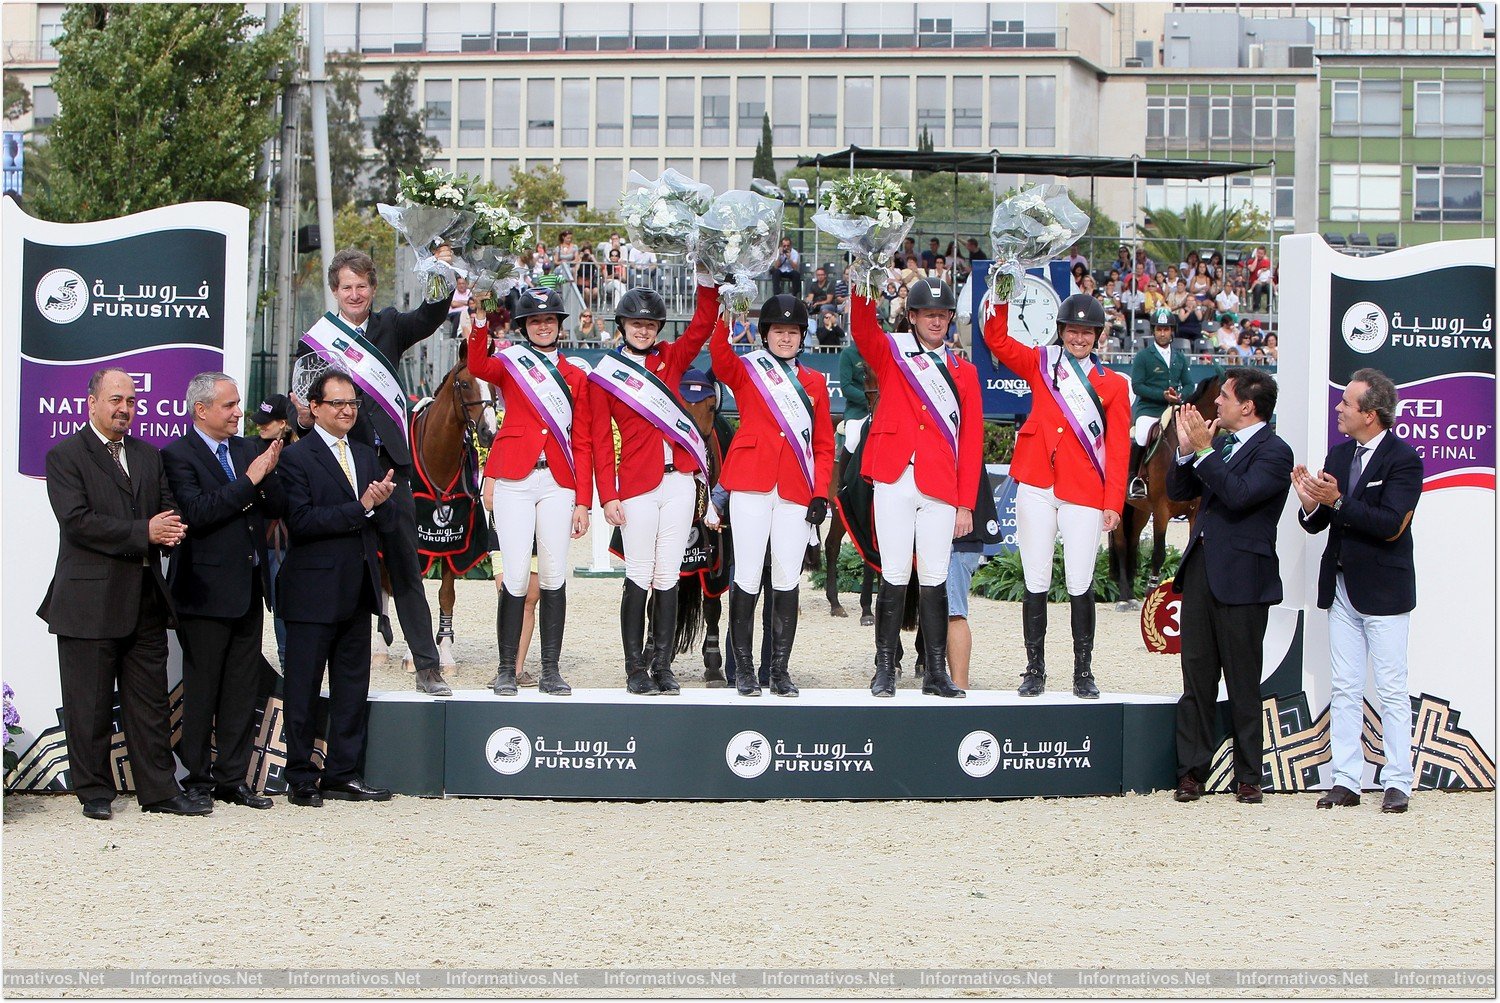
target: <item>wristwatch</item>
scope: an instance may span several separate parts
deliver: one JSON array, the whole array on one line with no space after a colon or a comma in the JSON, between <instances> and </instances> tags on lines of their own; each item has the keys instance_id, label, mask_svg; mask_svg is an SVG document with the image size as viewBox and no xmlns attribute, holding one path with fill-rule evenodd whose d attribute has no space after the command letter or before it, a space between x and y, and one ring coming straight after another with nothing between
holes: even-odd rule
<instances>
[{"instance_id":1,"label":"wristwatch","mask_svg":"<svg viewBox=\"0 0 1500 1003\"><path fill-rule=\"evenodd\" d=\"M1344 498L1342 495L1333 503L1332 507L1333 511L1337 512L1341 511Z\"/></svg>"}]
</instances>

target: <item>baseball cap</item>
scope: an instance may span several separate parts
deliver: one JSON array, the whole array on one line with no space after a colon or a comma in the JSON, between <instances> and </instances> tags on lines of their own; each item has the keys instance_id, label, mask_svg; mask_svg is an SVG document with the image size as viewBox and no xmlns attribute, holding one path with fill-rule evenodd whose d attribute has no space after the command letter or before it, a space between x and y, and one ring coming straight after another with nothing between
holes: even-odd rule
<instances>
[{"instance_id":1,"label":"baseball cap","mask_svg":"<svg viewBox=\"0 0 1500 1003\"><path fill-rule=\"evenodd\" d=\"M257 425L263 425L276 420L288 420L289 399L283 394L273 394L264 399L257 407L254 414L254 419Z\"/></svg>"},{"instance_id":2,"label":"baseball cap","mask_svg":"<svg viewBox=\"0 0 1500 1003\"><path fill-rule=\"evenodd\" d=\"M716 388L714 380L698 369L689 369L684 373L680 383L679 390L682 399L687 403L698 403L716 394Z\"/></svg>"}]
</instances>

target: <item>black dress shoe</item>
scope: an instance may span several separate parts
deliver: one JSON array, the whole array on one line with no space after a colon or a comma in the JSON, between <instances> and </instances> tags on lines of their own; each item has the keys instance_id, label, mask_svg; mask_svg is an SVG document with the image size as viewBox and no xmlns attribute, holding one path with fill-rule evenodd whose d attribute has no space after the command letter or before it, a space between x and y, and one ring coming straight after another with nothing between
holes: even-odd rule
<instances>
[{"instance_id":1,"label":"black dress shoe","mask_svg":"<svg viewBox=\"0 0 1500 1003\"><path fill-rule=\"evenodd\" d=\"M1341 785L1336 785L1317 801L1316 807L1320 809L1339 807L1354 807L1359 805L1360 801L1359 793Z\"/></svg>"},{"instance_id":2,"label":"black dress shoe","mask_svg":"<svg viewBox=\"0 0 1500 1003\"><path fill-rule=\"evenodd\" d=\"M1202 783L1198 781L1189 773L1180 778L1174 796L1176 801L1184 803L1196 801L1201 797L1204 788Z\"/></svg>"},{"instance_id":3,"label":"black dress shoe","mask_svg":"<svg viewBox=\"0 0 1500 1003\"><path fill-rule=\"evenodd\" d=\"M1263 800L1263 795L1259 785L1241 782L1237 786L1236 800L1240 803L1251 804L1260 804Z\"/></svg>"},{"instance_id":4,"label":"black dress shoe","mask_svg":"<svg viewBox=\"0 0 1500 1003\"><path fill-rule=\"evenodd\" d=\"M141 811L149 813L162 813L183 816L205 816L211 814L213 809L211 804L193 799L187 793L180 793L170 798L149 804L142 805Z\"/></svg>"},{"instance_id":5,"label":"black dress shoe","mask_svg":"<svg viewBox=\"0 0 1500 1003\"><path fill-rule=\"evenodd\" d=\"M184 789L185 795L191 800L200 804L207 804L211 806L213 799L213 788L205 786L191 786Z\"/></svg>"},{"instance_id":6,"label":"black dress shoe","mask_svg":"<svg viewBox=\"0 0 1500 1003\"><path fill-rule=\"evenodd\" d=\"M289 803L304 807L320 808L324 805L322 797L316 782L306 781L292 785L287 796Z\"/></svg>"},{"instance_id":7,"label":"black dress shoe","mask_svg":"<svg viewBox=\"0 0 1500 1003\"><path fill-rule=\"evenodd\" d=\"M273 805L272 800L255 792L248 784L241 784L234 787L219 787L214 792L215 799L227 803L239 805L259 810L270 809Z\"/></svg>"},{"instance_id":8,"label":"black dress shoe","mask_svg":"<svg viewBox=\"0 0 1500 1003\"><path fill-rule=\"evenodd\" d=\"M1382 813L1405 813L1409 806L1409 796L1397 788L1387 788L1384 794L1381 809Z\"/></svg>"},{"instance_id":9,"label":"black dress shoe","mask_svg":"<svg viewBox=\"0 0 1500 1003\"><path fill-rule=\"evenodd\" d=\"M371 787L364 782L362 778L355 777L344 783L332 783L325 780L322 785L321 791L324 798L337 800L360 801L389 801L393 793L388 789Z\"/></svg>"},{"instance_id":10,"label":"black dress shoe","mask_svg":"<svg viewBox=\"0 0 1500 1003\"><path fill-rule=\"evenodd\" d=\"M112 816L112 808L110 799L99 798L82 801L82 814L87 818L99 820L110 820Z\"/></svg>"}]
</instances>

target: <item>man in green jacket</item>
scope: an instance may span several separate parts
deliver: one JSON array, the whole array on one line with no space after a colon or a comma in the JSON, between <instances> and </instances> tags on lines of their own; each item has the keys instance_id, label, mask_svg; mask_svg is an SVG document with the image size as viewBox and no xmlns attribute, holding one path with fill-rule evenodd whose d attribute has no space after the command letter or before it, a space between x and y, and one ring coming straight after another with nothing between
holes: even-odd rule
<instances>
[{"instance_id":1,"label":"man in green jacket","mask_svg":"<svg viewBox=\"0 0 1500 1003\"><path fill-rule=\"evenodd\" d=\"M1135 400L1132 411L1134 430L1130 461L1131 478L1127 495L1131 499L1146 498L1148 488L1140 474L1140 467L1152 427L1158 423L1167 406L1180 403L1190 384L1189 360L1186 353L1173 350L1172 344L1177 328L1176 316L1167 308L1158 308L1152 315L1154 345L1143 347L1137 354L1132 365L1131 378Z\"/></svg>"},{"instance_id":2,"label":"man in green jacket","mask_svg":"<svg viewBox=\"0 0 1500 1003\"><path fill-rule=\"evenodd\" d=\"M841 352L839 365L840 387L845 403L843 414L843 429L839 437L838 448L852 451L860 438L864 420L870 416L870 406L866 392L866 381L870 370L852 339Z\"/></svg>"}]
</instances>

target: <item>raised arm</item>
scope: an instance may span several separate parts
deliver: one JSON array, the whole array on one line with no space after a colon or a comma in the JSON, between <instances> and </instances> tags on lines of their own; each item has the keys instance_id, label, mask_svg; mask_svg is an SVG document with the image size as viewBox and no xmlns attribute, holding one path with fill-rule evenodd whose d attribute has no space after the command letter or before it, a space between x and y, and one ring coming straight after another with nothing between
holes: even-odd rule
<instances>
[{"instance_id":1,"label":"raised arm","mask_svg":"<svg viewBox=\"0 0 1500 1003\"><path fill-rule=\"evenodd\" d=\"M699 353L715 329L719 313L719 293L716 285L701 285L697 285L697 293L695 313L681 336L664 349L671 355L673 363L685 370Z\"/></svg>"},{"instance_id":2,"label":"raised arm","mask_svg":"<svg viewBox=\"0 0 1500 1003\"><path fill-rule=\"evenodd\" d=\"M890 352L884 332L880 326L874 302L859 293L851 296L850 333L861 355L875 374L877 381L884 385L890 359Z\"/></svg>"},{"instance_id":3,"label":"raised arm","mask_svg":"<svg viewBox=\"0 0 1500 1003\"><path fill-rule=\"evenodd\" d=\"M474 376L495 384L499 384L506 371L503 365L489 353L489 328L486 319L483 324L477 319L470 331L467 341L467 362L469 370Z\"/></svg>"},{"instance_id":4,"label":"raised arm","mask_svg":"<svg viewBox=\"0 0 1500 1003\"><path fill-rule=\"evenodd\" d=\"M717 379L724 383L737 396L742 388L746 385L748 378L740 361L729 342L729 330L725 320L721 314L716 321L709 344L714 373Z\"/></svg>"},{"instance_id":5,"label":"raised arm","mask_svg":"<svg viewBox=\"0 0 1500 1003\"><path fill-rule=\"evenodd\" d=\"M401 353L430 336L445 323L451 302L451 295L434 302L425 302L413 310L395 314L395 323ZM394 364L399 360L391 360Z\"/></svg>"},{"instance_id":6,"label":"raised arm","mask_svg":"<svg viewBox=\"0 0 1500 1003\"><path fill-rule=\"evenodd\" d=\"M1011 338L1008 333L1009 303L997 307L985 323L983 337L986 345L994 357L1018 375L1028 378L1037 367L1035 350Z\"/></svg>"},{"instance_id":7,"label":"raised arm","mask_svg":"<svg viewBox=\"0 0 1500 1003\"><path fill-rule=\"evenodd\" d=\"M963 377L957 380L960 392L960 423L958 439L958 496L960 500L969 499L972 505L978 495L981 470L983 466L983 403L976 370L970 365L964 367Z\"/></svg>"},{"instance_id":8,"label":"raised arm","mask_svg":"<svg viewBox=\"0 0 1500 1003\"><path fill-rule=\"evenodd\" d=\"M207 488L199 482L198 470L191 461L181 456L178 449L163 450L162 456L164 472L191 536L199 536L216 529L239 516L246 506L253 503L259 492L258 487L241 471L234 481L224 484L210 484Z\"/></svg>"},{"instance_id":9,"label":"raised arm","mask_svg":"<svg viewBox=\"0 0 1500 1003\"><path fill-rule=\"evenodd\" d=\"M833 471L835 439L831 415L831 406L826 382L821 382L812 396L814 406L813 425L814 477L813 496L827 498Z\"/></svg>"}]
</instances>

